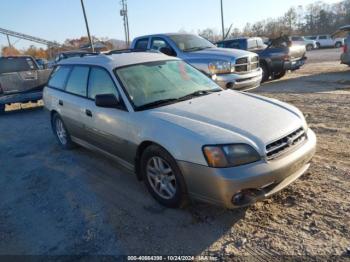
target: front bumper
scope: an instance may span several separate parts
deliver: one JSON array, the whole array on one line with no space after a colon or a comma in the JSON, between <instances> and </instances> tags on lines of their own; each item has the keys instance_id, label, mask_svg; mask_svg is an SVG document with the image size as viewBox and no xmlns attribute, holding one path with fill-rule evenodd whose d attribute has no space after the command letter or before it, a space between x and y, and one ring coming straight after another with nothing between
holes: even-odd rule
<instances>
[{"instance_id":1,"label":"front bumper","mask_svg":"<svg viewBox=\"0 0 350 262\"><path fill-rule=\"evenodd\" d=\"M293 71L298 69L302 67L305 63L307 59L305 56L304 58L297 60L289 61L285 61L284 64L284 68L285 70L289 70Z\"/></svg>"},{"instance_id":2,"label":"front bumper","mask_svg":"<svg viewBox=\"0 0 350 262\"><path fill-rule=\"evenodd\" d=\"M24 103L32 101L37 101L41 99L42 99L42 91L34 91L36 92L18 93L14 94L0 95L0 104L23 103Z\"/></svg>"},{"instance_id":3,"label":"front bumper","mask_svg":"<svg viewBox=\"0 0 350 262\"><path fill-rule=\"evenodd\" d=\"M236 73L228 74L222 74L213 76L213 80L223 88L226 89L228 88L236 90L246 90L255 88L259 86L261 82L262 78L262 70L263 69L259 68L258 69L249 73L245 74L234 74Z\"/></svg>"},{"instance_id":4,"label":"front bumper","mask_svg":"<svg viewBox=\"0 0 350 262\"><path fill-rule=\"evenodd\" d=\"M178 161L178 164L184 176L190 197L203 201L224 206L228 208L233 208L248 205L258 200L269 196L279 191L294 181L304 173L308 168L316 149L316 137L313 131L309 129L307 134L308 138L304 144L295 150L277 159L270 161L264 160L246 165L228 168L213 168L184 161ZM238 205L233 203L232 199L235 194L246 190L250 190L258 193L247 201Z\"/></svg>"}]
</instances>

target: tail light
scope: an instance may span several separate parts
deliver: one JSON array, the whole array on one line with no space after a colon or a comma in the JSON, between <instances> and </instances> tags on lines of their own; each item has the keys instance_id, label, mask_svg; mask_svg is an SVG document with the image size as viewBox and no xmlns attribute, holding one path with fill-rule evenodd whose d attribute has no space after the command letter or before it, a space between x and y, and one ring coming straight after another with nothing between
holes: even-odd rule
<instances>
[{"instance_id":1,"label":"tail light","mask_svg":"<svg viewBox=\"0 0 350 262\"><path fill-rule=\"evenodd\" d=\"M343 53L347 53L348 52L348 48L347 44L344 44L343 49Z\"/></svg>"},{"instance_id":2,"label":"tail light","mask_svg":"<svg viewBox=\"0 0 350 262\"><path fill-rule=\"evenodd\" d=\"M0 82L0 94L3 94L4 93Z\"/></svg>"}]
</instances>

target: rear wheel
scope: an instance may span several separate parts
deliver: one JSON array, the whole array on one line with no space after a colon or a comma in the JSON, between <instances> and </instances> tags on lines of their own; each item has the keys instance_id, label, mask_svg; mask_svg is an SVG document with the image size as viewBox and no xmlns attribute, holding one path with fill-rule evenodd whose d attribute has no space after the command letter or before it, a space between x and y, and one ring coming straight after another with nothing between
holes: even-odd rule
<instances>
[{"instance_id":1,"label":"rear wheel","mask_svg":"<svg viewBox=\"0 0 350 262\"><path fill-rule=\"evenodd\" d=\"M278 73L275 73L274 75L274 79L279 79L285 76L286 72L286 70L284 70Z\"/></svg>"},{"instance_id":2,"label":"rear wheel","mask_svg":"<svg viewBox=\"0 0 350 262\"><path fill-rule=\"evenodd\" d=\"M5 109L6 105L4 104L0 104L0 114L1 114L5 112Z\"/></svg>"},{"instance_id":3,"label":"rear wheel","mask_svg":"<svg viewBox=\"0 0 350 262\"><path fill-rule=\"evenodd\" d=\"M63 122L60 116L57 113L53 115L52 120L52 128L55 135L60 145L65 149L70 149L74 147L75 145L71 139L70 135Z\"/></svg>"},{"instance_id":4,"label":"rear wheel","mask_svg":"<svg viewBox=\"0 0 350 262\"><path fill-rule=\"evenodd\" d=\"M141 170L146 187L152 196L162 205L173 208L182 207L186 202L186 193L184 180L180 170L178 167L176 162L172 156L164 149L156 145L148 146L143 153L141 159Z\"/></svg>"},{"instance_id":5,"label":"rear wheel","mask_svg":"<svg viewBox=\"0 0 350 262\"><path fill-rule=\"evenodd\" d=\"M261 65L260 66L263 72L262 73L262 82L264 82L268 81L270 77L270 73L268 69L266 64L265 63L261 63Z\"/></svg>"}]
</instances>

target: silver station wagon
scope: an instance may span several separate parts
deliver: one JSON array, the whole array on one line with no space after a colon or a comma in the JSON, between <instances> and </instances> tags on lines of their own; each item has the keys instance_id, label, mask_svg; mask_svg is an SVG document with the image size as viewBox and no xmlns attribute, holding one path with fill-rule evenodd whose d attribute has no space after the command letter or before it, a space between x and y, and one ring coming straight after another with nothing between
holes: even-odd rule
<instances>
[{"instance_id":1,"label":"silver station wagon","mask_svg":"<svg viewBox=\"0 0 350 262\"><path fill-rule=\"evenodd\" d=\"M98 55L72 58L61 61L55 68L44 91L45 107L50 111L52 127L58 141L63 148L71 148L76 144L98 151L116 160L124 166L134 171L138 179L144 181L151 195L162 204L169 207L180 207L190 198L220 205L230 208L248 205L259 199L269 196L287 186L299 177L308 169L316 147L316 138L314 132L308 127L303 115L297 108L277 100L242 92L222 89L212 80L182 60L158 53L144 52L122 52L114 55Z\"/></svg>"}]
</instances>

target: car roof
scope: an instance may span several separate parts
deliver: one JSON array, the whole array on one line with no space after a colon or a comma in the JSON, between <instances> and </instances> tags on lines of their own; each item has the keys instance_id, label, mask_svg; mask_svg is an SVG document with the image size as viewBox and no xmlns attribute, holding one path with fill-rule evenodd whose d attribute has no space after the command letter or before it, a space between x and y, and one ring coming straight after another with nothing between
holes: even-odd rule
<instances>
[{"instance_id":1,"label":"car roof","mask_svg":"<svg viewBox=\"0 0 350 262\"><path fill-rule=\"evenodd\" d=\"M161 53L143 52L124 52L126 53L115 54L107 55L109 54L88 55L80 57L74 57L62 60L57 65L73 65L77 64L84 65L92 65L101 66L111 70L115 68L120 67L143 63L160 61L173 60L178 60L178 58L170 57Z\"/></svg>"}]
</instances>

